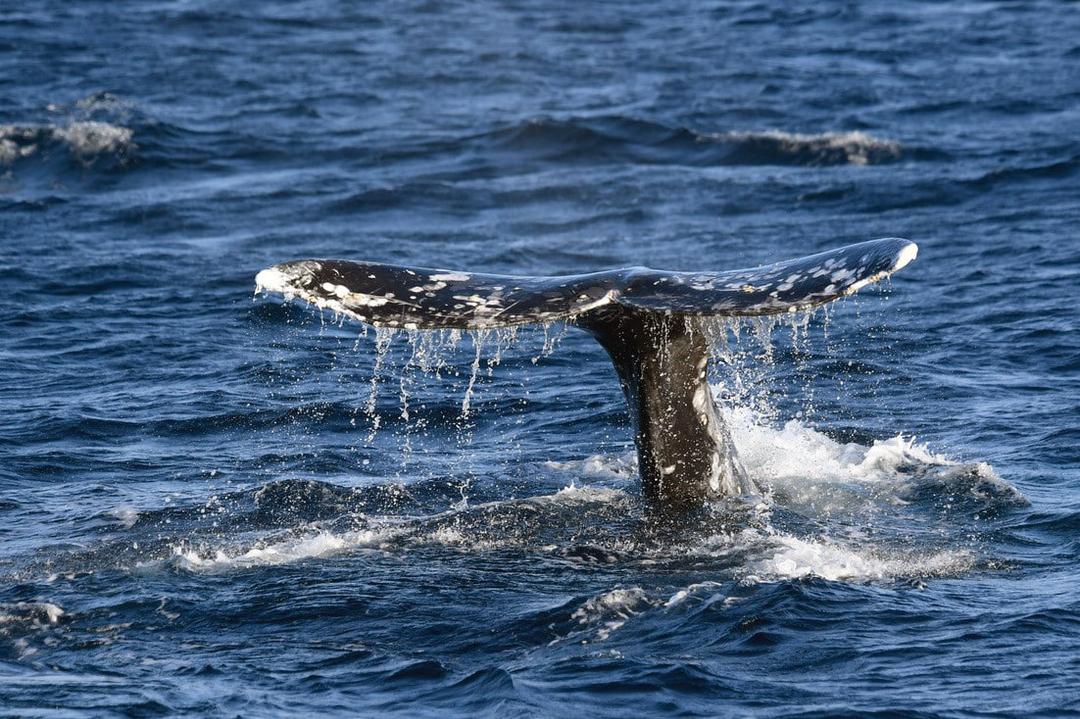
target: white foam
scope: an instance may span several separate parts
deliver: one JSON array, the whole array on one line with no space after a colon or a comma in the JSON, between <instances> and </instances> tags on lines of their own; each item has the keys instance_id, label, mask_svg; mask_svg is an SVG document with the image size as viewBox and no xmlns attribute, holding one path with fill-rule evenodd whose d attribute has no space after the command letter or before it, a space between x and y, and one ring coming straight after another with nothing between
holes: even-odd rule
<instances>
[{"instance_id":1,"label":"white foam","mask_svg":"<svg viewBox=\"0 0 1080 719\"><path fill-rule=\"evenodd\" d=\"M743 521L741 531L716 535L677 549L677 555L700 554L721 562L726 581L773 581L813 576L835 581L864 581L957 573L974 565L974 554L960 546L891 549L886 529L894 522L908 523L906 501L925 496L909 492L926 484L953 492L969 491L977 497L1021 496L985 463L961 464L901 435L867 446L836 441L795 419L776 427L746 408L723 412L744 466L764 492L750 522ZM599 478L618 478L620 488L570 484L551 494L470 506L466 503L437 515L418 518L385 516L361 531L331 532L315 524L299 534L271 536L253 546L233 543L196 549L186 545L176 547L170 564L191 571L221 571L273 565L342 554L361 549L387 550L400 545L442 545L468 551L483 551L512 544L520 547L523 537L513 532L491 531L487 509L532 505L573 507L589 503L618 504L637 491L621 489L622 482L633 477L634 454L594 455L578 462L546 463L551 468ZM605 637L640 608L641 590L619 590L592 598L573 615L583 624L603 615ZM789 533L774 528L770 520L780 504L812 521ZM647 550L646 562L662 562L671 557L670 549ZM862 533L858 528L883 518L885 534ZM676 591L666 600L669 607L678 606L694 589ZM558 549L556 544L535 547L546 553ZM135 521L120 508L118 519ZM918 512L912 512L910 521L920 521Z\"/></svg>"},{"instance_id":2,"label":"white foam","mask_svg":"<svg viewBox=\"0 0 1080 719\"><path fill-rule=\"evenodd\" d=\"M693 551L708 556L732 560L736 565L735 575L743 585L813 577L834 581L849 581L860 582L957 574L971 569L977 557L968 549L940 549L921 551L911 548L900 550L878 547L864 540L844 541L826 536L812 537L797 537L766 526L759 528L747 528L728 534L718 534L704 540ZM670 597L668 606L680 604L699 585L692 585Z\"/></svg>"},{"instance_id":3,"label":"white foam","mask_svg":"<svg viewBox=\"0 0 1080 719\"><path fill-rule=\"evenodd\" d=\"M836 498L833 490L862 485L893 503L903 503L902 494L929 475L938 483L958 483L966 477L976 479L968 489L975 496L981 499L991 494L1007 497L1018 504L1025 501L1018 491L998 476L988 463L961 463L934 452L914 439L898 435L886 440L876 440L871 446L837 442L797 420L789 420L780 428L761 423L757 415L747 409L737 408L723 412L740 457L754 480L763 488L783 490L794 497L810 501L816 493L823 499Z\"/></svg>"},{"instance_id":4,"label":"white foam","mask_svg":"<svg viewBox=\"0 0 1080 719\"><path fill-rule=\"evenodd\" d=\"M7 124L0 126L0 165L8 165L23 157L28 157L36 152L40 141L38 129L34 127L30 127Z\"/></svg>"},{"instance_id":5,"label":"white foam","mask_svg":"<svg viewBox=\"0 0 1080 719\"><path fill-rule=\"evenodd\" d=\"M867 445L837 442L798 420L790 420L779 427L764 422L760 414L750 409L740 408L722 410L740 459L756 484L767 491L781 490L792 500L801 503L815 503L821 513L842 509L846 489L857 490L857 496L847 498L864 505L868 493L888 504L905 504L902 495L920 480L949 484L967 480L967 490L980 499L993 495L1010 497L1018 503L1024 503L1022 495L1004 480L986 463L961 463L933 451L913 438L899 435ZM631 479L636 475L636 456L631 452L618 455L593 455L581 460L543 463L547 468L584 477Z\"/></svg>"},{"instance_id":6,"label":"white foam","mask_svg":"<svg viewBox=\"0 0 1080 719\"><path fill-rule=\"evenodd\" d=\"M552 461L544 461L544 466L558 471L571 472L590 477L606 477L624 479L632 478L636 474L637 468L636 454L631 452L616 456L595 454L581 460L575 460L562 462Z\"/></svg>"},{"instance_id":7,"label":"white foam","mask_svg":"<svg viewBox=\"0 0 1080 719\"><path fill-rule=\"evenodd\" d=\"M695 583L688 586L675 592L664 604L664 609L670 609L684 603L690 596L703 589L718 590L722 590L724 586L722 583L713 581L704 581L706 582Z\"/></svg>"},{"instance_id":8,"label":"white foam","mask_svg":"<svg viewBox=\"0 0 1080 719\"><path fill-rule=\"evenodd\" d=\"M526 500L534 503L553 504L607 503L613 502L626 497L626 493L621 490L601 487L581 486L572 483L552 495L542 495Z\"/></svg>"},{"instance_id":9,"label":"white foam","mask_svg":"<svg viewBox=\"0 0 1080 719\"><path fill-rule=\"evenodd\" d=\"M0 604L0 625L7 624L27 623L35 626L54 625L65 615L65 611L57 605L49 602L17 602Z\"/></svg>"},{"instance_id":10,"label":"white foam","mask_svg":"<svg viewBox=\"0 0 1080 719\"><path fill-rule=\"evenodd\" d=\"M447 526L448 527L442 527L436 530L429 535L429 539L436 543L452 546L462 546L468 544L469 540L463 532L459 528Z\"/></svg>"},{"instance_id":11,"label":"white foam","mask_svg":"<svg viewBox=\"0 0 1080 719\"><path fill-rule=\"evenodd\" d=\"M823 539L803 539L778 533L771 538L776 547L767 557L750 564L743 581L748 583L813 576L832 581L856 581L879 580L912 576L925 576L955 573L969 569L975 560L969 551L959 550L932 552L923 556L915 555L898 556L876 555L866 548L849 547Z\"/></svg>"},{"instance_id":12,"label":"white foam","mask_svg":"<svg viewBox=\"0 0 1080 719\"><path fill-rule=\"evenodd\" d=\"M933 451L913 438L900 435L866 445L838 442L796 419L775 427L747 408L723 411L738 453L751 477L766 494L755 510L756 522L735 533L715 535L686 550L730 562L742 582L775 581L813 576L833 581L869 581L953 574L969 570L976 560L974 553L962 547L893 548L857 529L885 518L885 523L919 521L919 515L904 515L913 490L924 486L939 487L950 493L967 493L975 499L1021 503L1026 500L986 463L961 463ZM840 536L797 536L774 529L769 519L780 503L817 522L828 522L842 516L851 519L838 527ZM546 463L550 468L597 476L622 475L627 466L625 457L592 456L580 462ZM667 601L669 608L684 602L696 585L674 593Z\"/></svg>"},{"instance_id":13,"label":"white foam","mask_svg":"<svg viewBox=\"0 0 1080 719\"><path fill-rule=\"evenodd\" d=\"M41 124L0 124L0 165L9 165L19 159L32 156L38 152L43 144L50 142L63 143L75 157L86 162L99 155L109 153L124 155L134 150L133 130L127 127L99 121L73 121L63 125Z\"/></svg>"},{"instance_id":14,"label":"white foam","mask_svg":"<svg viewBox=\"0 0 1080 719\"><path fill-rule=\"evenodd\" d=\"M577 506L585 504L607 504L624 499L627 495L621 490L598 487L578 486L571 484L552 494L513 500L496 501L472 506L464 503L441 514L417 518L437 525L427 531L408 518L392 517L376 519L376 525L363 530L340 532L320 530L300 536L280 538L268 537L247 548L227 544L196 547L186 543L176 544L166 564L186 571L199 572L224 572L255 567L280 565L311 559L347 554L359 549L386 550L390 542L403 541L410 545L441 545L475 551L484 551L518 544L521 538L513 533L493 535L488 531L469 532L467 522L457 523L459 519L467 519L472 512L481 517L487 509L516 505ZM142 568L160 566L160 561L139 564ZM456 523L448 524L441 520L450 520Z\"/></svg>"},{"instance_id":15,"label":"white foam","mask_svg":"<svg viewBox=\"0 0 1080 719\"><path fill-rule=\"evenodd\" d=\"M108 512L114 518L125 528L130 528L134 526L138 520L139 516L139 512L133 507L129 505L119 505Z\"/></svg>"},{"instance_id":16,"label":"white foam","mask_svg":"<svg viewBox=\"0 0 1080 719\"><path fill-rule=\"evenodd\" d=\"M752 478L771 497L782 493L784 505L806 516L823 519L846 512L858 522L874 520L882 511L908 504L904 498L917 483L944 484L951 490L966 490L979 499L1005 497L1007 501L1023 501L1022 495L984 463L962 464L935 452L911 439L900 435L868 445L838 442L795 419L778 428L763 422L750 410L739 408L724 413L739 455ZM851 526L842 527L848 538L827 536L799 537L776 530L767 522L775 500L767 500L759 508L760 528L747 528L731 535L716 535L703 542L700 549L713 556L732 556L743 566L739 572L744 582L773 581L813 576L833 581L865 581L950 574L969 570L976 560L972 552L962 548L911 548L901 551L874 543Z\"/></svg>"},{"instance_id":17,"label":"white foam","mask_svg":"<svg viewBox=\"0 0 1080 719\"><path fill-rule=\"evenodd\" d=\"M98 121L84 121L80 122L72 122L65 126L53 128L52 133L55 138L66 143L72 152L79 157L88 158L99 154L126 151L132 148L133 131L129 128Z\"/></svg>"},{"instance_id":18,"label":"white foam","mask_svg":"<svg viewBox=\"0 0 1080 719\"><path fill-rule=\"evenodd\" d=\"M738 141L768 140L776 143L781 152L794 155L802 152L818 150L837 150L843 152L848 164L865 165L881 159L895 159L901 156L902 145L895 141L876 138L862 131L838 132L829 132L817 134L790 133L776 130L760 132L730 132L718 137Z\"/></svg>"},{"instance_id":19,"label":"white foam","mask_svg":"<svg viewBox=\"0 0 1080 719\"><path fill-rule=\"evenodd\" d=\"M212 554L202 553L186 545L175 546L171 563L176 567L190 571L224 571L254 567L279 565L314 558L332 556L359 548L376 546L390 537L390 533L376 530L338 533L322 532L297 539L289 539L253 547L240 554L232 555L222 549L214 550Z\"/></svg>"},{"instance_id":20,"label":"white foam","mask_svg":"<svg viewBox=\"0 0 1080 719\"><path fill-rule=\"evenodd\" d=\"M645 590L639 587L614 589L591 598L572 613L571 618L580 625L589 626L601 623L595 637L595 641L604 641L615 631L620 628L629 620L654 604L649 598Z\"/></svg>"}]
</instances>

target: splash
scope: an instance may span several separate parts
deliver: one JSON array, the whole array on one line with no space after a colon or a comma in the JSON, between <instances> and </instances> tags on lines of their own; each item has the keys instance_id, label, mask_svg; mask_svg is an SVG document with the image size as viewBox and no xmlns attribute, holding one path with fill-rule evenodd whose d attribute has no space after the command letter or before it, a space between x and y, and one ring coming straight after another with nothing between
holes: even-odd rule
<instances>
[{"instance_id":1,"label":"splash","mask_svg":"<svg viewBox=\"0 0 1080 719\"><path fill-rule=\"evenodd\" d=\"M103 546L102 556L124 556L121 566L146 569L156 567L196 573L222 573L339 557L352 562L365 553L390 554L442 548L468 554L512 550L536 554L539 561L570 562L573 567L640 562L659 571L692 562L700 579L661 602L654 593L626 592L598 596L576 609L574 621L589 632L588 639L602 641L634 615L665 602L678 605L702 585L736 584L741 586L814 577L837 582L885 582L960 575L979 565L978 549L965 541L966 529L926 535L924 520L940 520L939 514L919 514L920 500L893 501L910 484L936 496L957 494L956 486L942 487L961 465L910 441L863 446L839 443L796 421L776 428L737 413L730 415L749 472L774 487L755 505L724 519L730 509L718 504L716 518L671 536L654 537L643 523L624 455L590 457L588 465L547 465L570 475L568 485L554 492L526 498L455 504L443 489L444 510L431 513L415 503L389 512L370 500L383 493L382 485L359 489L281 481L185 511L181 508L140 512L140 522L116 531L157 533L141 549L137 540L128 554ZM616 488L577 483L587 466ZM79 567L98 564L89 554L78 559ZM854 500L845 503L835 489L841 486ZM1011 501L1013 488L995 502ZM311 521L299 521L298 506ZM254 497L249 509L240 498ZM180 532L173 541L166 538L170 531Z\"/></svg>"},{"instance_id":2,"label":"splash","mask_svg":"<svg viewBox=\"0 0 1080 719\"><path fill-rule=\"evenodd\" d=\"M960 575L980 565L977 520L987 513L1028 504L1024 496L984 462L966 463L952 459L902 435L867 445L838 442L799 420L789 420L778 426L746 406L723 411L746 471L765 492L743 528L715 533L681 547L690 556L703 556L729 565L733 576L744 585L814 577L837 582L876 582ZM582 463L548 464L553 469L593 477L616 476L625 470L626 456L595 456ZM677 593L671 599L677 604L687 597Z\"/></svg>"},{"instance_id":3,"label":"splash","mask_svg":"<svg viewBox=\"0 0 1080 719\"><path fill-rule=\"evenodd\" d=\"M25 660L39 653L41 646L47 647L56 643L56 638L48 635L69 616L59 605L44 601L22 601L20 602L0 603L0 640L5 644L9 643L16 652L19 660ZM39 636L43 637L40 643L34 640Z\"/></svg>"},{"instance_id":4,"label":"splash","mask_svg":"<svg viewBox=\"0 0 1080 719\"><path fill-rule=\"evenodd\" d=\"M582 460L561 462L550 460L543 463L545 467L562 472L578 474L585 477L608 478L624 480L632 479L636 475L637 469L637 456L635 452L627 452L618 456L609 456L598 454L592 455Z\"/></svg>"},{"instance_id":5,"label":"splash","mask_svg":"<svg viewBox=\"0 0 1080 719\"><path fill-rule=\"evenodd\" d=\"M942 495L964 494L968 500L980 505L1025 506L1028 502L1017 489L1006 482L986 462L964 463L934 452L914 439L899 435L867 445L837 442L795 418L778 427L772 426L747 407L728 408L724 413L740 456L758 484L769 492L782 494L789 504L825 514L840 513L864 507L871 503L883 503L895 506L908 504L921 492L932 491Z\"/></svg>"}]
</instances>

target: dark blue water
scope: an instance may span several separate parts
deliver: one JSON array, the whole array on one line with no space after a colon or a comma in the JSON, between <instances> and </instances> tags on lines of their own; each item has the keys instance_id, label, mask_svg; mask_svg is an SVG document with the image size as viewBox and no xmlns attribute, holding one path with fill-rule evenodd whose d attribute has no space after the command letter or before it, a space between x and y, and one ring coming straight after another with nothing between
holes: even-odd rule
<instances>
[{"instance_id":1,"label":"dark blue water","mask_svg":"<svg viewBox=\"0 0 1080 719\"><path fill-rule=\"evenodd\" d=\"M4 714L27 716L455 715L1056 716L1080 714L1080 351L1076 307L1080 278L1080 23L1076 4L1041 2L734 4L347 2L233 5L198 1L6 4L0 11L0 697ZM254 273L280 260L325 256L508 273L574 273L635 264L687 270L743 267L881 236L912 237L921 256L891 282L796 324L740 328L714 377L744 462L764 492L756 506L728 506L665 533L644 522L629 426L611 363L580 329L555 327L477 338L387 337L280 300L252 299Z\"/></svg>"}]
</instances>

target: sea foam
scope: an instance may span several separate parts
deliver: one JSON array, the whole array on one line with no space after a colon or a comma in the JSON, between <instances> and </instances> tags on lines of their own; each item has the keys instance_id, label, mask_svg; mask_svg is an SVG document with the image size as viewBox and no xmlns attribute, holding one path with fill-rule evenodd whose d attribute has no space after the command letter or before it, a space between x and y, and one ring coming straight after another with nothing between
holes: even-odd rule
<instances>
[{"instance_id":1,"label":"sea foam","mask_svg":"<svg viewBox=\"0 0 1080 719\"><path fill-rule=\"evenodd\" d=\"M11 165L20 160L43 152L53 145L62 145L72 157L86 164L103 155L114 155L124 160L137 148L133 141L134 133L131 128L106 122L92 121L73 121L62 125L46 124L0 124L0 165Z\"/></svg>"}]
</instances>

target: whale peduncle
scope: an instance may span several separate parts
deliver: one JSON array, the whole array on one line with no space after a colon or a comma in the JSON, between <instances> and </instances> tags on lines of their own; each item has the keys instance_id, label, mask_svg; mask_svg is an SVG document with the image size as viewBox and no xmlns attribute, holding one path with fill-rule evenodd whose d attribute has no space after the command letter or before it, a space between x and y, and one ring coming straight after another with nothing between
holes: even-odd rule
<instances>
[{"instance_id":1,"label":"whale peduncle","mask_svg":"<svg viewBox=\"0 0 1080 719\"><path fill-rule=\"evenodd\" d=\"M673 511L700 507L703 501L719 497L747 494L752 486L738 458L727 427L717 410L708 381L709 345L699 318L646 311L615 308L592 313L578 323L595 337L612 358L627 404L634 429L643 496L654 505Z\"/></svg>"}]
</instances>

